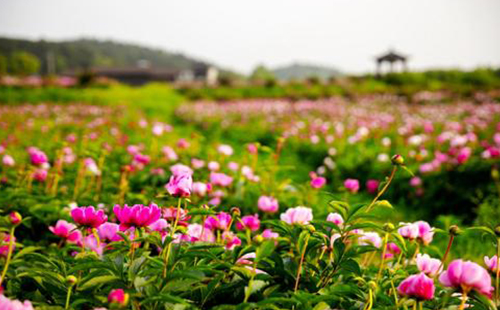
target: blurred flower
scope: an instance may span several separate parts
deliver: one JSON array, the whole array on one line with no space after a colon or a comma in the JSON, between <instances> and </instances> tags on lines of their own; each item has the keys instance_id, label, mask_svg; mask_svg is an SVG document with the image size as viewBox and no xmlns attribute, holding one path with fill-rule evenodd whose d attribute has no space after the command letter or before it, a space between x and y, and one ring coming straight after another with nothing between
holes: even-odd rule
<instances>
[{"instance_id":1,"label":"blurred flower","mask_svg":"<svg viewBox=\"0 0 500 310\"><path fill-rule=\"evenodd\" d=\"M356 179L346 179L344 182L344 186L346 189L348 191L352 193L357 193L359 189L359 181Z\"/></svg>"},{"instance_id":2,"label":"blurred flower","mask_svg":"<svg viewBox=\"0 0 500 310\"><path fill-rule=\"evenodd\" d=\"M371 245L377 248L380 248L382 244L382 240L378 233L374 232L363 232L359 238L358 239L359 244L362 245Z\"/></svg>"},{"instance_id":3,"label":"blurred flower","mask_svg":"<svg viewBox=\"0 0 500 310\"><path fill-rule=\"evenodd\" d=\"M7 154L5 154L2 159L2 162L4 166L13 167L15 165L15 161L13 157Z\"/></svg>"},{"instance_id":4,"label":"blurred flower","mask_svg":"<svg viewBox=\"0 0 500 310\"><path fill-rule=\"evenodd\" d=\"M11 239L11 236L13 239L13 250L15 250L15 243L16 239L15 237L5 233L0 233L0 257L7 257L9 250L9 243Z\"/></svg>"},{"instance_id":5,"label":"blurred flower","mask_svg":"<svg viewBox=\"0 0 500 310\"><path fill-rule=\"evenodd\" d=\"M169 194L175 197L190 197L193 184L192 178L190 174L184 173L186 174L176 174L172 175L169 181L165 187Z\"/></svg>"},{"instance_id":6,"label":"blurred flower","mask_svg":"<svg viewBox=\"0 0 500 310\"><path fill-rule=\"evenodd\" d=\"M271 196L260 196L258 200L258 206L259 210L260 210L267 213L274 213L278 211L279 207L278 200Z\"/></svg>"},{"instance_id":7,"label":"blurred flower","mask_svg":"<svg viewBox=\"0 0 500 310\"><path fill-rule=\"evenodd\" d=\"M233 148L231 146L222 144L223 145L219 145L217 149L219 153L224 155L227 156L231 156L233 153Z\"/></svg>"},{"instance_id":8,"label":"blurred flower","mask_svg":"<svg viewBox=\"0 0 500 310\"><path fill-rule=\"evenodd\" d=\"M11 300L2 294L0 294L0 309L5 310L34 310L34 309L30 301L25 300L27 301L22 302L18 300Z\"/></svg>"},{"instance_id":9,"label":"blurred flower","mask_svg":"<svg viewBox=\"0 0 500 310\"><path fill-rule=\"evenodd\" d=\"M209 192L211 188L211 184L209 183L198 182L194 182L192 186L193 194L198 195L196 196L202 197L206 196L207 192Z\"/></svg>"},{"instance_id":10,"label":"blurred flower","mask_svg":"<svg viewBox=\"0 0 500 310\"><path fill-rule=\"evenodd\" d=\"M366 182L366 186L368 193L372 194L376 194L378 193L379 181L377 180L371 179Z\"/></svg>"},{"instance_id":11,"label":"blurred flower","mask_svg":"<svg viewBox=\"0 0 500 310\"><path fill-rule=\"evenodd\" d=\"M395 255L399 255L401 253L401 249L395 243L391 242L386 245L386 250L385 259L392 259Z\"/></svg>"},{"instance_id":12,"label":"blurred flower","mask_svg":"<svg viewBox=\"0 0 500 310\"><path fill-rule=\"evenodd\" d=\"M214 230L228 230L231 223L232 218L230 214L224 212L220 212L214 217L215 216L210 216L206 219L204 224L206 228Z\"/></svg>"},{"instance_id":13,"label":"blurred flower","mask_svg":"<svg viewBox=\"0 0 500 310\"><path fill-rule=\"evenodd\" d=\"M404 238L406 238L412 240L416 239L419 235L419 226L414 224L415 223L400 223L400 228L398 229L398 233Z\"/></svg>"},{"instance_id":14,"label":"blurred flower","mask_svg":"<svg viewBox=\"0 0 500 310\"><path fill-rule=\"evenodd\" d=\"M484 258L484 262L488 269L493 272L496 273L499 265L498 263L498 259L496 255L492 256L494 257L488 258L486 255Z\"/></svg>"},{"instance_id":15,"label":"blurred flower","mask_svg":"<svg viewBox=\"0 0 500 310\"><path fill-rule=\"evenodd\" d=\"M309 173L311 180L310 184L312 188L318 189L323 187L326 183L326 179L324 177L320 177L314 172Z\"/></svg>"},{"instance_id":16,"label":"blurred flower","mask_svg":"<svg viewBox=\"0 0 500 310\"><path fill-rule=\"evenodd\" d=\"M234 247L241 245L241 241L233 232L229 231L224 231L222 235L222 239L225 244L225 248L228 250L230 250L234 249Z\"/></svg>"},{"instance_id":17,"label":"blurred flower","mask_svg":"<svg viewBox=\"0 0 500 310\"><path fill-rule=\"evenodd\" d=\"M293 208L289 208L286 212L281 214L280 217L281 220L291 225L296 224L309 224L309 223L313 218L312 209L306 207L300 206Z\"/></svg>"},{"instance_id":18,"label":"blurred flower","mask_svg":"<svg viewBox=\"0 0 500 310\"><path fill-rule=\"evenodd\" d=\"M229 186L233 182L233 178L223 173L221 173L211 172L210 177L210 183L216 186L220 186L225 187Z\"/></svg>"},{"instance_id":19,"label":"blurred flower","mask_svg":"<svg viewBox=\"0 0 500 310\"><path fill-rule=\"evenodd\" d=\"M111 304L117 304L122 307L128 304L129 297L129 293L125 293L123 289L112 289L108 296L108 302Z\"/></svg>"},{"instance_id":20,"label":"blurred flower","mask_svg":"<svg viewBox=\"0 0 500 310\"><path fill-rule=\"evenodd\" d=\"M46 179L48 175L48 174L47 170L39 168L40 169L36 169L32 174L33 181L34 180L40 182L44 182Z\"/></svg>"},{"instance_id":21,"label":"blurred flower","mask_svg":"<svg viewBox=\"0 0 500 310\"><path fill-rule=\"evenodd\" d=\"M340 227L342 227L343 223L344 223L344 219L342 217L339 213L329 213L327 217L326 221L331 222L335 224Z\"/></svg>"}]
</instances>

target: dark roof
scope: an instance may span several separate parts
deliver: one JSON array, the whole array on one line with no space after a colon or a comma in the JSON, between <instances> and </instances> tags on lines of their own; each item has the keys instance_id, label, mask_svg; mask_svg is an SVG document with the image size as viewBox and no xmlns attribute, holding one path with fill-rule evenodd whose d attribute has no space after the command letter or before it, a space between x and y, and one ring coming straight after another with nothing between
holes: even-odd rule
<instances>
[{"instance_id":1,"label":"dark roof","mask_svg":"<svg viewBox=\"0 0 500 310\"><path fill-rule=\"evenodd\" d=\"M377 62L387 61L390 62L401 61L405 61L407 58L407 56L404 56L393 51L394 50L389 50L388 52L376 58Z\"/></svg>"}]
</instances>

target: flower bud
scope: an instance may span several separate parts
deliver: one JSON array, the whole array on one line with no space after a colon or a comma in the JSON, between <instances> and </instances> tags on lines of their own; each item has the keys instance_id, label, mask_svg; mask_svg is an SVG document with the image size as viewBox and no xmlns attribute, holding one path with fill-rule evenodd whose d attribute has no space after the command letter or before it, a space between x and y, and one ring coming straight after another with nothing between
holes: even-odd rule
<instances>
[{"instance_id":1,"label":"flower bud","mask_svg":"<svg viewBox=\"0 0 500 310\"><path fill-rule=\"evenodd\" d=\"M234 216L239 217L241 214L241 210L237 207L232 207L234 208L230 208L232 209L230 210L233 215Z\"/></svg>"},{"instance_id":2,"label":"flower bud","mask_svg":"<svg viewBox=\"0 0 500 310\"><path fill-rule=\"evenodd\" d=\"M125 293L123 289L114 289L109 293L108 297L108 301L110 304L114 304L118 305L122 307L127 305L128 303L129 297L129 293Z\"/></svg>"},{"instance_id":3,"label":"flower bud","mask_svg":"<svg viewBox=\"0 0 500 310\"><path fill-rule=\"evenodd\" d=\"M15 226L21 223L22 219L22 217L19 213L14 211L9 214L10 223Z\"/></svg>"},{"instance_id":4,"label":"flower bud","mask_svg":"<svg viewBox=\"0 0 500 310\"><path fill-rule=\"evenodd\" d=\"M391 158L391 160L392 164L398 166L400 166L404 164L404 159L401 155L397 154L395 155Z\"/></svg>"},{"instance_id":5,"label":"flower bud","mask_svg":"<svg viewBox=\"0 0 500 310\"><path fill-rule=\"evenodd\" d=\"M72 275L66 277L66 283L70 285L71 286L75 285L77 282L78 281L76 277Z\"/></svg>"},{"instance_id":6,"label":"flower bud","mask_svg":"<svg viewBox=\"0 0 500 310\"><path fill-rule=\"evenodd\" d=\"M308 225L306 226L309 231L309 232L313 233L317 230L316 229L313 225Z\"/></svg>"},{"instance_id":7,"label":"flower bud","mask_svg":"<svg viewBox=\"0 0 500 310\"><path fill-rule=\"evenodd\" d=\"M259 234L260 235L256 235L254 238L254 241L258 244L262 243L264 241L264 237L263 236Z\"/></svg>"},{"instance_id":8,"label":"flower bud","mask_svg":"<svg viewBox=\"0 0 500 310\"><path fill-rule=\"evenodd\" d=\"M491 175L492 179L497 180L499 180L500 178L500 174L498 170L499 169L493 168L491 172Z\"/></svg>"},{"instance_id":9,"label":"flower bud","mask_svg":"<svg viewBox=\"0 0 500 310\"><path fill-rule=\"evenodd\" d=\"M456 225L453 225L449 227L449 233L454 236L456 236L460 234L461 232L460 228Z\"/></svg>"},{"instance_id":10,"label":"flower bud","mask_svg":"<svg viewBox=\"0 0 500 310\"><path fill-rule=\"evenodd\" d=\"M385 200L379 200L381 201L377 201L374 206L377 208L378 207L393 208L392 204L389 201Z\"/></svg>"},{"instance_id":11,"label":"flower bud","mask_svg":"<svg viewBox=\"0 0 500 310\"><path fill-rule=\"evenodd\" d=\"M374 281L369 281L368 283L368 287L373 291L375 291L377 288L378 287L376 282Z\"/></svg>"},{"instance_id":12,"label":"flower bud","mask_svg":"<svg viewBox=\"0 0 500 310\"><path fill-rule=\"evenodd\" d=\"M385 223L383 227L384 231L389 232L390 232L394 231L395 227L394 224L390 223Z\"/></svg>"}]
</instances>

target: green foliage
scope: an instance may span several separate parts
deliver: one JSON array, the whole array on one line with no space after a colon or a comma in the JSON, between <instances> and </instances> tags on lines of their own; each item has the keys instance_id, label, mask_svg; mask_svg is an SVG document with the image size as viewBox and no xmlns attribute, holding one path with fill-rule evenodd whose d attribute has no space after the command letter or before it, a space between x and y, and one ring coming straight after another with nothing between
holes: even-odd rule
<instances>
[{"instance_id":1,"label":"green foliage","mask_svg":"<svg viewBox=\"0 0 500 310\"><path fill-rule=\"evenodd\" d=\"M34 55L30 53L22 51L16 51L10 55L9 59L9 63L8 70L10 74L24 76L34 74L38 72L40 67L40 62L38 58Z\"/></svg>"}]
</instances>

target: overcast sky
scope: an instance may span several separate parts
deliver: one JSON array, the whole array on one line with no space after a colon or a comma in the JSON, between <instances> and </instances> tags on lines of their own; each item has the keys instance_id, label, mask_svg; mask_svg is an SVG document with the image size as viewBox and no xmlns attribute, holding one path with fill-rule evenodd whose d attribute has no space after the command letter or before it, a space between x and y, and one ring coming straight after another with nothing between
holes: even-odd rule
<instances>
[{"instance_id":1,"label":"overcast sky","mask_svg":"<svg viewBox=\"0 0 500 310\"><path fill-rule=\"evenodd\" d=\"M58 40L88 37L126 41L185 53L236 70L247 73L259 63L274 67L296 61L328 65L353 73L372 71L374 67L373 57L385 51L390 47L410 56L409 69L420 69L446 67L472 68L476 66L500 66L500 0L253 0L142 0L138 1L118 0L0 0L0 35L36 39Z\"/></svg>"}]
</instances>

